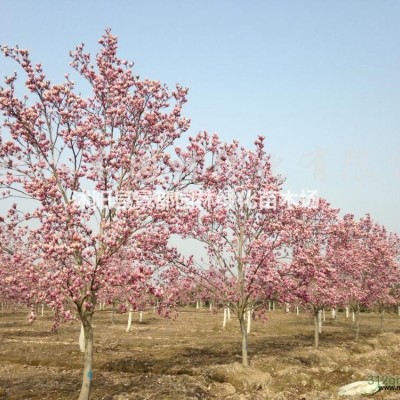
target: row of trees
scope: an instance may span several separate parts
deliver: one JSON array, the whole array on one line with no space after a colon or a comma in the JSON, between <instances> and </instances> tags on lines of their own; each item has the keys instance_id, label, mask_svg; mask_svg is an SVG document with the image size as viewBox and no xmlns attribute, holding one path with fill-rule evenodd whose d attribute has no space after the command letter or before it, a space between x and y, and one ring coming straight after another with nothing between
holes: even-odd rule
<instances>
[{"instance_id":1,"label":"row of trees","mask_svg":"<svg viewBox=\"0 0 400 400\"><path fill-rule=\"evenodd\" d=\"M361 308L377 307L382 310L387 306L400 303L399 290L400 279L399 258L400 254L399 237L388 232L368 215L358 220L352 215L338 216L339 210L332 208L326 200L318 199L311 207L305 199L298 206L290 206L282 200L281 181L272 175L268 157L263 151L263 141L258 139L255 152L236 148L224 161L220 170L214 169L215 178L207 181L206 186L213 186L211 193L217 196L228 189L235 194L233 203L219 202L217 198L203 200L201 206L187 215L181 235L197 240L204 244L208 254L208 260L203 264L199 263L192 268L180 269L180 273L184 272L183 283L197 282L203 299L228 305L239 320L242 338L242 359L244 365L248 365L246 316L250 313L261 318L266 310L266 303L272 299L285 303L292 303L307 309L314 315L315 331L315 348L319 346L318 314L325 308L348 307L355 314L355 335L357 341L359 334L359 313ZM277 201L277 205L264 207L260 200L265 189Z\"/></svg>"},{"instance_id":2,"label":"row of trees","mask_svg":"<svg viewBox=\"0 0 400 400\"><path fill-rule=\"evenodd\" d=\"M244 320L246 313L263 314L265 302L272 299L304 305L316 315L323 307L349 304L357 314L361 306L398 302L399 268L399 239L367 216L358 221L350 214L340 219L337 211L321 198L310 204L305 198L297 205L288 204L282 193L283 178L272 173L270 159L264 148L264 138L257 138L254 150L245 149L236 142L228 144L203 132L191 138L185 148L174 147L176 141L189 127L189 121L181 115L188 90L178 85L172 92L158 81L142 80L133 73L131 64L117 57L117 38L108 30L100 40L101 50L93 59L80 44L70 56L74 73L92 92L86 97L81 96L69 74L62 83L53 84L46 77L40 64L32 64L28 50L1 46L2 53L20 66L25 75L26 95L21 96L16 73L5 78L5 87L0 88L0 108L3 112L0 152L2 210L7 209L0 217L0 296L4 299L32 306L43 302L54 309L55 325L77 316L82 323L85 339L85 355L80 400L89 399L92 378L93 346L93 314L100 299L109 303L118 302L136 310L157 302L159 312L166 315L195 287L200 287L203 299L228 305L239 320L241 330L243 364L248 365L247 332ZM184 256L169 244L172 235L201 242L207 253L207 260Z\"/></svg>"}]
</instances>

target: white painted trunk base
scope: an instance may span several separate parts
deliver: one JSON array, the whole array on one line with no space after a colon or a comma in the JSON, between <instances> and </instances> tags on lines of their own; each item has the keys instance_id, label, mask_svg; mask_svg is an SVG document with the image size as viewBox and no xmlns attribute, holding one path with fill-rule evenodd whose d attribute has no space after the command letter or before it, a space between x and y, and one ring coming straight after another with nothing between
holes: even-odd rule
<instances>
[{"instance_id":1,"label":"white painted trunk base","mask_svg":"<svg viewBox=\"0 0 400 400\"><path fill-rule=\"evenodd\" d=\"M133 314L132 310L130 310L128 316L128 322L126 330L126 332L130 332L132 320L132 314Z\"/></svg>"},{"instance_id":2,"label":"white painted trunk base","mask_svg":"<svg viewBox=\"0 0 400 400\"><path fill-rule=\"evenodd\" d=\"M318 313L318 327L319 333L322 333L322 310L319 310Z\"/></svg>"},{"instance_id":3,"label":"white painted trunk base","mask_svg":"<svg viewBox=\"0 0 400 400\"><path fill-rule=\"evenodd\" d=\"M81 328L79 338L79 344L80 350L83 354L85 351L85 337L83 324L81 322Z\"/></svg>"},{"instance_id":4,"label":"white painted trunk base","mask_svg":"<svg viewBox=\"0 0 400 400\"><path fill-rule=\"evenodd\" d=\"M227 310L228 309L224 308L223 319L223 328L226 328L227 318Z\"/></svg>"},{"instance_id":5,"label":"white painted trunk base","mask_svg":"<svg viewBox=\"0 0 400 400\"><path fill-rule=\"evenodd\" d=\"M249 334L251 330L251 316L252 312L253 311L249 310L247 312L247 333Z\"/></svg>"}]
</instances>

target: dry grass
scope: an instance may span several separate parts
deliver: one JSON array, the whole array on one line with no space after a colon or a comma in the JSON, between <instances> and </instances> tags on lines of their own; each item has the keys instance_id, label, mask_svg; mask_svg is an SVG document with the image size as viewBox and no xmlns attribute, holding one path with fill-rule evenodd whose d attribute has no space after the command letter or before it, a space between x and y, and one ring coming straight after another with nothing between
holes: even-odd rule
<instances>
[{"instance_id":1,"label":"dry grass","mask_svg":"<svg viewBox=\"0 0 400 400\"><path fill-rule=\"evenodd\" d=\"M268 322L254 322L249 339L249 349L252 375L259 373L260 382L264 379L264 386L243 386L239 379L215 377L215 368L229 368L240 360L240 340L238 323L232 318L226 329L222 329L222 314L215 315L204 309L185 308L181 310L176 321L162 319L151 312L144 312L144 321L139 325L137 316L130 333L125 332L127 315L117 315L115 326L111 324L111 311L97 311L95 319L95 362L92 399L149 399L165 400L202 399L333 400L338 387L357 380L364 380L373 375L400 377L400 318L394 314L386 314L385 334L379 334L379 314L361 313L361 341L355 345L350 321L340 312L336 321L327 316L322 333L320 351L313 350L313 327L311 318L307 315L284 314L281 310L270 312ZM77 344L80 326L78 322L63 325L57 334L51 332L51 313L47 311L45 317L41 317L32 325L27 324L24 313L5 313L0 319L0 399L14 400L19 399L76 399L80 388L82 357ZM375 399L399 399L400 392L378 392ZM272 379L268 383L268 373Z\"/></svg>"}]
</instances>

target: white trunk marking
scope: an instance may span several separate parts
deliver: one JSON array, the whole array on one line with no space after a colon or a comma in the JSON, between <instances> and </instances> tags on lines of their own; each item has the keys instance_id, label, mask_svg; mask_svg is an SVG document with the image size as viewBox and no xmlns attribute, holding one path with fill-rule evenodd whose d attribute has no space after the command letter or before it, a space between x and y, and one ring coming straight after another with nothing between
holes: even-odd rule
<instances>
[{"instance_id":1,"label":"white trunk marking","mask_svg":"<svg viewBox=\"0 0 400 400\"><path fill-rule=\"evenodd\" d=\"M129 311L128 318L128 322L126 330L126 332L130 332L132 320L132 313L133 313L131 309Z\"/></svg>"},{"instance_id":2,"label":"white trunk marking","mask_svg":"<svg viewBox=\"0 0 400 400\"><path fill-rule=\"evenodd\" d=\"M85 351L85 337L83 324L81 322L81 327L79 339L79 343L80 351L84 353Z\"/></svg>"},{"instance_id":3,"label":"white trunk marking","mask_svg":"<svg viewBox=\"0 0 400 400\"><path fill-rule=\"evenodd\" d=\"M251 310L248 310L247 313L247 333L249 334L251 330Z\"/></svg>"}]
</instances>

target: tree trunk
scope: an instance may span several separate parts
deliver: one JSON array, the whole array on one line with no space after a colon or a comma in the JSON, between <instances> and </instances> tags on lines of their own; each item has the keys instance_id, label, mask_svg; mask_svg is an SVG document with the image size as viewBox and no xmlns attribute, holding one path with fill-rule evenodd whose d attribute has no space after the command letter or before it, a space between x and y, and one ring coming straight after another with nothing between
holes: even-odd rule
<instances>
[{"instance_id":1,"label":"tree trunk","mask_svg":"<svg viewBox=\"0 0 400 400\"><path fill-rule=\"evenodd\" d=\"M83 354L85 351L85 338L84 327L82 323L81 322L81 327L79 339L79 344L80 350Z\"/></svg>"},{"instance_id":2,"label":"tree trunk","mask_svg":"<svg viewBox=\"0 0 400 400\"><path fill-rule=\"evenodd\" d=\"M336 308L332 308L332 319L336 319Z\"/></svg>"},{"instance_id":3,"label":"tree trunk","mask_svg":"<svg viewBox=\"0 0 400 400\"><path fill-rule=\"evenodd\" d=\"M129 309L128 320L127 329L126 327L126 332L130 332L132 320L132 313L133 313L132 309Z\"/></svg>"},{"instance_id":4,"label":"tree trunk","mask_svg":"<svg viewBox=\"0 0 400 400\"><path fill-rule=\"evenodd\" d=\"M89 400L90 393L93 375L93 329L91 323L92 318L92 314L83 313L80 317L84 330L85 344L84 366L83 373L82 386L78 400Z\"/></svg>"},{"instance_id":5,"label":"tree trunk","mask_svg":"<svg viewBox=\"0 0 400 400\"><path fill-rule=\"evenodd\" d=\"M143 320L143 311L140 311L139 314L139 322L141 323Z\"/></svg>"},{"instance_id":6,"label":"tree trunk","mask_svg":"<svg viewBox=\"0 0 400 400\"><path fill-rule=\"evenodd\" d=\"M230 320L231 318L231 313L230 306L228 306L227 311L227 319Z\"/></svg>"},{"instance_id":7,"label":"tree trunk","mask_svg":"<svg viewBox=\"0 0 400 400\"><path fill-rule=\"evenodd\" d=\"M322 332L322 314L323 314L322 310L319 310L318 313L318 329L320 335Z\"/></svg>"},{"instance_id":8,"label":"tree trunk","mask_svg":"<svg viewBox=\"0 0 400 400\"><path fill-rule=\"evenodd\" d=\"M354 311L356 312L353 311L354 319L354 325L355 337L355 341L358 342L359 340L359 334L360 330L359 325L359 310Z\"/></svg>"},{"instance_id":9,"label":"tree trunk","mask_svg":"<svg viewBox=\"0 0 400 400\"><path fill-rule=\"evenodd\" d=\"M115 306L115 302L112 302L112 325L116 324L115 323L115 311L116 313Z\"/></svg>"},{"instance_id":10,"label":"tree trunk","mask_svg":"<svg viewBox=\"0 0 400 400\"><path fill-rule=\"evenodd\" d=\"M398 316L400 316L400 306L398 306Z\"/></svg>"},{"instance_id":11,"label":"tree trunk","mask_svg":"<svg viewBox=\"0 0 400 400\"><path fill-rule=\"evenodd\" d=\"M275 306L275 301L273 301L272 304L272 310L275 311L276 305Z\"/></svg>"},{"instance_id":12,"label":"tree trunk","mask_svg":"<svg viewBox=\"0 0 400 400\"><path fill-rule=\"evenodd\" d=\"M299 308L300 307L296 306L296 315L299 316Z\"/></svg>"},{"instance_id":13,"label":"tree trunk","mask_svg":"<svg viewBox=\"0 0 400 400\"><path fill-rule=\"evenodd\" d=\"M212 301L211 303L210 301L209 308L209 309L212 314L213 308Z\"/></svg>"},{"instance_id":14,"label":"tree trunk","mask_svg":"<svg viewBox=\"0 0 400 400\"><path fill-rule=\"evenodd\" d=\"M251 330L251 317L252 319L251 314L252 316L251 310L248 310L247 313L247 334L249 334Z\"/></svg>"},{"instance_id":15,"label":"tree trunk","mask_svg":"<svg viewBox=\"0 0 400 400\"><path fill-rule=\"evenodd\" d=\"M381 310L380 321L380 328L382 334L384 331L384 316L385 310L383 309Z\"/></svg>"},{"instance_id":16,"label":"tree trunk","mask_svg":"<svg viewBox=\"0 0 400 400\"><path fill-rule=\"evenodd\" d=\"M318 349L319 347L319 319L318 317L319 313L318 311L314 311L314 345L315 349Z\"/></svg>"},{"instance_id":17,"label":"tree trunk","mask_svg":"<svg viewBox=\"0 0 400 400\"><path fill-rule=\"evenodd\" d=\"M347 307L345 308L346 312L346 318L349 318L349 307Z\"/></svg>"},{"instance_id":18,"label":"tree trunk","mask_svg":"<svg viewBox=\"0 0 400 400\"><path fill-rule=\"evenodd\" d=\"M228 309L224 308L223 319L223 328L226 328L227 318L227 310Z\"/></svg>"},{"instance_id":19,"label":"tree trunk","mask_svg":"<svg viewBox=\"0 0 400 400\"><path fill-rule=\"evenodd\" d=\"M247 367L249 365L248 362L248 354L247 343L248 339L247 334L247 329L246 324L243 317L245 315L242 315L240 321L241 334L242 342L242 362L243 366Z\"/></svg>"}]
</instances>

